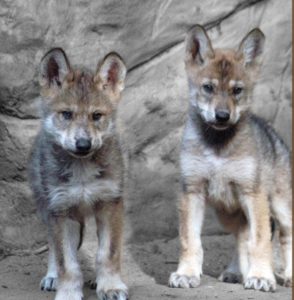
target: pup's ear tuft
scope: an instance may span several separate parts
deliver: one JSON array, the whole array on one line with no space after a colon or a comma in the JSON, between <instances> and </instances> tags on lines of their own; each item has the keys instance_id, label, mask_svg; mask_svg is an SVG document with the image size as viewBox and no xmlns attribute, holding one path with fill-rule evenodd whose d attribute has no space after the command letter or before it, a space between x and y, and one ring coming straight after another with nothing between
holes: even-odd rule
<instances>
[{"instance_id":1,"label":"pup's ear tuft","mask_svg":"<svg viewBox=\"0 0 294 300\"><path fill-rule=\"evenodd\" d=\"M95 80L103 90L113 93L120 93L124 89L125 83L125 79L127 71L126 67L121 57L116 53L112 52L105 56L102 62L98 66L97 73L95 77Z\"/></svg>"},{"instance_id":2,"label":"pup's ear tuft","mask_svg":"<svg viewBox=\"0 0 294 300\"><path fill-rule=\"evenodd\" d=\"M41 61L39 71L39 81L41 86L47 86L48 88L53 86L56 87L61 87L62 83L67 75L70 71L70 65L66 55L64 51L60 48L54 48L45 54Z\"/></svg>"},{"instance_id":3,"label":"pup's ear tuft","mask_svg":"<svg viewBox=\"0 0 294 300\"><path fill-rule=\"evenodd\" d=\"M242 41L239 46L238 52L238 56L244 58L244 62L245 66L248 66L258 64L260 61L261 56L263 52L265 39L265 35L263 33L259 28L255 28L248 33Z\"/></svg>"},{"instance_id":4,"label":"pup's ear tuft","mask_svg":"<svg viewBox=\"0 0 294 300\"><path fill-rule=\"evenodd\" d=\"M204 28L200 25L197 25L191 29L188 33L186 37L186 63L192 63L200 65L204 64L207 58L213 58L214 56L214 52L212 47L211 42Z\"/></svg>"}]
</instances>

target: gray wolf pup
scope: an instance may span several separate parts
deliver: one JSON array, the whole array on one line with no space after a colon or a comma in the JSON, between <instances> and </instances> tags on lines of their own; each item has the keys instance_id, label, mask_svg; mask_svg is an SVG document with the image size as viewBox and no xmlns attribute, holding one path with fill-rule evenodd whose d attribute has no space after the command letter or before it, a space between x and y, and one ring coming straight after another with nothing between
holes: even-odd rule
<instances>
[{"instance_id":1,"label":"gray wolf pup","mask_svg":"<svg viewBox=\"0 0 294 300\"><path fill-rule=\"evenodd\" d=\"M274 218L280 227L279 236L284 262L284 285L292 286L292 210L290 153L275 131L263 120L250 112L253 86L256 82L265 38L263 33L258 29L251 30L242 41L237 50L227 49L213 49L209 38L204 28L198 25L187 34L185 63L188 77L190 96L190 107L182 141L180 157L182 189L179 206L181 254L177 271L171 274L169 281L171 287L189 288L199 286L202 272L203 252L200 236L206 202L214 207L221 223L236 237L237 250L232 262L219 278L225 282L234 282L242 280L245 288L273 292L276 288L276 280L273 272L270 218Z\"/></svg>"},{"instance_id":2,"label":"gray wolf pup","mask_svg":"<svg viewBox=\"0 0 294 300\"><path fill-rule=\"evenodd\" d=\"M57 289L55 300L81 300L83 296L83 278L77 258L77 251L81 244L85 217L92 215L96 220L99 245L96 257L97 271L96 281L97 285L97 295L99 299L115 299L124 300L128 298L127 288L121 279L120 271L123 207L123 167L121 151L115 128L115 116L126 74L126 68L121 58L116 53L110 53L99 64L95 74L85 71L72 68L66 55L62 49L56 48L48 52L43 58L40 65L39 80L41 86L42 106L42 125L33 147L29 165L29 176L32 189L37 202L38 211L48 228L49 255L47 275L41 280L41 288L48 291Z\"/></svg>"}]
</instances>

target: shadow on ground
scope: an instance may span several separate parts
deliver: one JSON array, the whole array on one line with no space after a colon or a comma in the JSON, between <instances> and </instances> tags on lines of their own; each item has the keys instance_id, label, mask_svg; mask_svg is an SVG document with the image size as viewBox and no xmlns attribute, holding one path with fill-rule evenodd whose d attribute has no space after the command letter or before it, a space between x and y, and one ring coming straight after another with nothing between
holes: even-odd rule
<instances>
[{"instance_id":1,"label":"shadow on ground","mask_svg":"<svg viewBox=\"0 0 294 300\"><path fill-rule=\"evenodd\" d=\"M163 285L167 284L170 273L176 270L178 261L179 245L178 239L174 239L170 240L156 240L152 242L148 242L143 244L136 244L132 245L131 252L135 260L140 266L143 272L154 278L157 283ZM204 261L203 270L204 274L212 277L217 278L225 268L229 262L234 250L234 242L232 236L228 235L224 235L222 236L206 236L202 238L204 253Z\"/></svg>"},{"instance_id":2,"label":"shadow on ground","mask_svg":"<svg viewBox=\"0 0 294 300\"><path fill-rule=\"evenodd\" d=\"M130 290L130 300L147 300L156 299L167 300L174 299L189 300L202 299L250 300L290 300L292 289L278 286L276 293L267 293L244 290L241 284L229 284L220 282L216 279L227 264L233 253L234 243L232 236L228 235L212 235L203 237L204 254L204 274L200 287L193 289L172 289L167 287L168 275L176 269L178 257L178 239L159 239L138 244L128 244L124 248L122 275ZM0 261L0 300L35 300L54 299L54 293L44 292L39 291L39 283L46 270L47 252L38 255L14 256L9 256ZM80 258L85 282L95 279L95 254L97 247L97 243L93 226L89 226L86 234L86 238L80 252ZM84 291L84 300L97 300L94 290L89 289L89 285L85 284Z\"/></svg>"}]
</instances>

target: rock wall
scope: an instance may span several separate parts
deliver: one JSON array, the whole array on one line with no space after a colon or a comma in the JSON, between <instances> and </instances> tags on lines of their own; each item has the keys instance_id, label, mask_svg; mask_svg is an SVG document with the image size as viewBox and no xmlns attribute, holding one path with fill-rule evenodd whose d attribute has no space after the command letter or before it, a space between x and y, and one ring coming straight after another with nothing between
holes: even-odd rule
<instances>
[{"instance_id":1,"label":"rock wall","mask_svg":"<svg viewBox=\"0 0 294 300\"><path fill-rule=\"evenodd\" d=\"M196 23L205 24L215 46L236 47L245 34L254 27L259 26L267 36L263 71L255 92L255 110L273 124L289 146L291 145L291 67L291 0L209 0L205 1L195 0L149 0L101 1L79 0L47 1L43 0L13 1L2 0L0 4L0 126L0 246L11 247L32 247L43 241L45 231L35 216L35 208L26 180L26 163L28 152L39 125L38 114L39 89L37 79L37 68L42 55L50 48L60 46L65 50L73 64L82 64L92 69L103 55L115 49L124 58L129 70L126 89L121 102L118 119L123 140L127 146L129 163L128 198L126 209L128 217L127 225L128 239L132 241L150 240L156 237L174 237L177 233L176 201L178 185L177 158L181 133L187 107L187 85L183 62L183 42L186 31ZM213 234L219 231L211 216L207 219L204 234Z\"/></svg>"}]
</instances>

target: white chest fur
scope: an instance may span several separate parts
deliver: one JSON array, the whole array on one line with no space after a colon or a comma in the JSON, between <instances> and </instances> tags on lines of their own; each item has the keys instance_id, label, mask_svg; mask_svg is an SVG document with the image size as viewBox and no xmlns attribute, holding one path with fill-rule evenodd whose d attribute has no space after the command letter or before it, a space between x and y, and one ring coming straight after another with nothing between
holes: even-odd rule
<instances>
[{"instance_id":1,"label":"white chest fur","mask_svg":"<svg viewBox=\"0 0 294 300\"><path fill-rule=\"evenodd\" d=\"M200 153L197 148L201 141L196 132L190 119L188 121L184 135L183 143L184 149L191 149L189 150L182 150L180 159L182 175L185 178L189 178L190 182L200 183L204 180L208 183L207 192L209 199L214 202L219 201L223 202L229 206L236 204L236 198L234 194L233 186L247 186L252 184L255 178L256 166L254 158L250 156L237 157L231 156L226 157L217 154L211 149L207 148ZM193 153L193 147L197 152L197 154Z\"/></svg>"},{"instance_id":2,"label":"white chest fur","mask_svg":"<svg viewBox=\"0 0 294 300\"><path fill-rule=\"evenodd\" d=\"M234 205L236 201L233 191L233 186L245 186L251 185L254 180L255 168L254 158L249 156L241 158L226 158L220 157L210 151L206 151L200 155L195 155L188 152L182 152L181 157L181 163L182 175L185 177L189 177L196 183L205 180L208 182L207 192L210 201L222 201L229 205Z\"/></svg>"},{"instance_id":3,"label":"white chest fur","mask_svg":"<svg viewBox=\"0 0 294 300\"><path fill-rule=\"evenodd\" d=\"M60 183L59 187L52 187L50 194L50 204L51 208L67 208L74 205L85 204L90 205L99 200L108 201L119 197L121 192L117 183L114 180L101 178L101 169L94 163L90 161L77 160L62 174L69 179L64 183Z\"/></svg>"}]
</instances>

